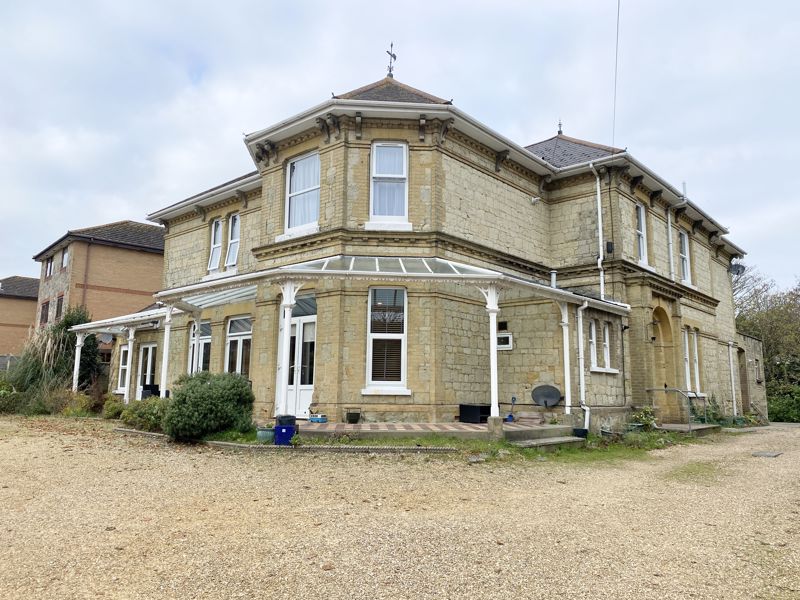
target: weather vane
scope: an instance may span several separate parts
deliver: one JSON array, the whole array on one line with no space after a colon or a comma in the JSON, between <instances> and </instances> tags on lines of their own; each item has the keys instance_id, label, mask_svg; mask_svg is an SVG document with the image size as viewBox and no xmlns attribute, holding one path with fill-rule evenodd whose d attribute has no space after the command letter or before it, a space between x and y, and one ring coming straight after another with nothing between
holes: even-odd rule
<instances>
[{"instance_id":1,"label":"weather vane","mask_svg":"<svg viewBox=\"0 0 800 600\"><path fill-rule=\"evenodd\" d=\"M393 53L393 41L390 44L390 49L386 52L390 58L388 68L387 76L393 79L393 72L394 68L393 64L397 58L395 53Z\"/></svg>"}]
</instances>

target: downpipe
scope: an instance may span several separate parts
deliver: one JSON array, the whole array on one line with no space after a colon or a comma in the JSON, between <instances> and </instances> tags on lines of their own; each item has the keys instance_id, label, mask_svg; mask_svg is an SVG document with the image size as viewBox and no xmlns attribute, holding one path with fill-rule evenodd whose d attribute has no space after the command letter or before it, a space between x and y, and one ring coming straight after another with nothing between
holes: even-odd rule
<instances>
[{"instance_id":1,"label":"downpipe","mask_svg":"<svg viewBox=\"0 0 800 600\"><path fill-rule=\"evenodd\" d=\"M579 397L580 407L584 412L584 429L589 430L591 410L585 401L586 397L585 388L585 371L584 373L585 364L583 326L583 312L588 306L588 301L585 301L576 311L577 317L576 321L577 333L578 355L579 378L578 382L579 388Z\"/></svg>"},{"instance_id":2,"label":"downpipe","mask_svg":"<svg viewBox=\"0 0 800 600\"><path fill-rule=\"evenodd\" d=\"M603 237L603 225L602 210L601 187L600 176L595 168L593 163L589 163L589 167L596 179L596 193L597 215L598 239L598 248L597 267L599 271L600 299L605 301L605 277L603 265L604 256Z\"/></svg>"}]
</instances>

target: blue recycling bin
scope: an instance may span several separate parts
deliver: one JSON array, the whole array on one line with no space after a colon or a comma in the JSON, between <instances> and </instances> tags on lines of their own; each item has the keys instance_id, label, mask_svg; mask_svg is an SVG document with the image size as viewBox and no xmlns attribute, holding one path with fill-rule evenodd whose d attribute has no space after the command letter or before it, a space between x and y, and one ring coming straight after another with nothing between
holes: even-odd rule
<instances>
[{"instance_id":1,"label":"blue recycling bin","mask_svg":"<svg viewBox=\"0 0 800 600\"><path fill-rule=\"evenodd\" d=\"M274 441L275 445L290 445L292 437L295 435L296 427L287 425L279 425L274 428Z\"/></svg>"}]
</instances>

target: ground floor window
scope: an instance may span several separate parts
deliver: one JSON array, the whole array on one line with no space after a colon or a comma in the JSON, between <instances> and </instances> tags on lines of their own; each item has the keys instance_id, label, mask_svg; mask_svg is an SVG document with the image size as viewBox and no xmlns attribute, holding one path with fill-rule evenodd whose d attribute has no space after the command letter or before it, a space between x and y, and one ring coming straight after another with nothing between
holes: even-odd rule
<instances>
[{"instance_id":1,"label":"ground floor window","mask_svg":"<svg viewBox=\"0 0 800 600\"><path fill-rule=\"evenodd\" d=\"M405 386L406 348L406 329L405 325L406 305L406 293L404 288L374 288L370 290L367 359L367 384Z\"/></svg>"},{"instance_id":2,"label":"ground floor window","mask_svg":"<svg viewBox=\"0 0 800 600\"><path fill-rule=\"evenodd\" d=\"M120 362L119 369L118 384L117 389L120 390L126 388L129 350L127 346L122 346L120 353Z\"/></svg>"},{"instance_id":3,"label":"ground floor window","mask_svg":"<svg viewBox=\"0 0 800 600\"><path fill-rule=\"evenodd\" d=\"M232 373L238 373L249 379L250 360L252 337L252 319L249 317L238 317L230 319L228 323L226 347L226 371Z\"/></svg>"},{"instance_id":4,"label":"ground floor window","mask_svg":"<svg viewBox=\"0 0 800 600\"><path fill-rule=\"evenodd\" d=\"M196 337L196 321L191 324L188 370L189 374L200 371L209 371L210 367L211 341L211 325L209 321L203 321L200 325L200 335L198 341ZM198 346L196 342L199 342L199 347L198 358L195 362L195 350Z\"/></svg>"}]
</instances>

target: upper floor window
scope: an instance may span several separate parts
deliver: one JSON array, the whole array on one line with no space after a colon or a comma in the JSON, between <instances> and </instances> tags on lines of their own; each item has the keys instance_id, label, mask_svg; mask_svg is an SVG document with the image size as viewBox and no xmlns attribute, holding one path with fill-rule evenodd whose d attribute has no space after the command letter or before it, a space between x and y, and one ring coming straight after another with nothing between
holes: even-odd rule
<instances>
[{"instance_id":1,"label":"upper floor window","mask_svg":"<svg viewBox=\"0 0 800 600\"><path fill-rule=\"evenodd\" d=\"M320 196L320 162L318 153L314 153L294 160L289 163L287 176L288 180L287 188L286 221L285 225L287 230L308 226L309 227L316 225L318 220Z\"/></svg>"},{"instance_id":2,"label":"upper floor window","mask_svg":"<svg viewBox=\"0 0 800 600\"><path fill-rule=\"evenodd\" d=\"M210 241L210 252L208 266L208 271L214 271L218 269L220 261L222 244L222 221L218 219L211 222Z\"/></svg>"},{"instance_id":3,"label":"upper floor window","mask_svg":"<svg viewBox=\"0 0 800 600\"><path fill-rule=\"evenodd\" d=\"M691 262L689 238L689 234L683 230L679 230L679 252L681 276L681 281L688 284L692 284L691 271Z\"/></svg>"},{"instance_id":4,"label":"upper floor window","mask_svg":"<svg viewBox=\"0 0 800 600\"><path fill-rule=\"evenodd\" d=\"M61 318L63 310L63 296L58 296L57 301L56 307L55 318L57 320Z\"/></svg>"},{"instance_id":5,"label":"upper floor window","mask_svg":"<svg viewBox=\"0 0 800 600\"><path fill-rule=\"evenodd\" d=\"M645 206L641 204L636 204L636 233L638 257L640 263L644 264L648 264L647 236L646 217L646 210Z\"/></svg>"},{"instance_id":6,"label":"upper floor window","mask_svg":"<svg viewBox=\"0 0 800 600\"><path fill-rule=\"evenodd\" d=\"M65 247L62 251L61 260L61 269L65 269L67 267L68 263L69 256L69 252L68 248Z\"/></svg>"},{"instance_id":7,"label":"upper floor window","mask_svg":"<svg viewBox=\"0 0 800 600\"><path fill-rule=\"evenodd\" d=\"M406 349L406 330L405 326L406 300L405 288L374 288L370 290L369 305L369 316L367 358L368 385L393 386L401 387L405 385Z\"/></svg>"},{"instance_id":8,"label":"upper floor window","mask_svg":"<svg viewBox=\"0 0 800 600\"><path fill-rule=\"evenodd\" d=\"M237 212L229 217L228 228L228 244L225 262L225 267L231 267L236 265L238 257L240 238L240 216Z\"/></svg>"},{"instance_id":9,"label":"upper floor window","mask_svg":"<svg viewBox=\"0 0 800 600\"><path fill-rule=\"evenodd\" d=\"M230 318L228 325L227 340L226 344L227 348L226 354L227 356L226 371L232 373L238 373L249 379L249 372L251 351L252 329L252 319L249 317Z\"/></svg>"},{"instance_id":10,"label":"upper floor window","mask_svg":"<svg viewBox=\"0 0 800 600\"><path fill-rule=\"evenodd\" d=\"M48 258L47 258L45 262L45 277L49 277L52 276L53 272L53 258L52 256Z\"/></svg>"},{"instance_id":11,"label":"upper floor window","mask_svg":"<svg viewBox=\"0 0 800 600\"><path fill-rule=\"evenodd\" d=\"M43 325L47 323L49 319L49 301L42 303L41 307L40 318L40 324Z\"/></svg>"},{"instance_id":12,"label":"upper floor window","mask_svg":"<svg viewBox=\"0 0 800 600\"><path fill-rule=\"evenodd\" d=\"M395 223L408 223L408 205L407 146L403 143L380 142L373 144L371 172L371 194L370 221L374 222Z\"/></svg>"}]
</instances>

